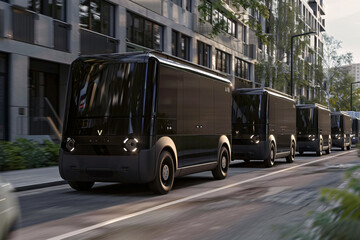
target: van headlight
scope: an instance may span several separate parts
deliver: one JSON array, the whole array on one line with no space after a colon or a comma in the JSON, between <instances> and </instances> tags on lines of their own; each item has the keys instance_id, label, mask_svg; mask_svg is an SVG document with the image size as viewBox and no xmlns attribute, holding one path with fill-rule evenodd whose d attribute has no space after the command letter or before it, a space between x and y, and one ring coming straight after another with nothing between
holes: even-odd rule
<instances>
[{"instance_id":1,"label":"van headlight","mask_svg":"<svg viewBox=\"0 0 360 240\"><path fill-rule=\"evenodd\" d=\"M311 141L315 141L315 137L317 136L314 135L308 135L308 139Z\"/></svg>"},{"instance_id":2,"label":"van headlight","mask_svg":"<svg viewBox=\"0 0 360 240\"><path fill-rule=\"evenodd\" d=\"M73 138L69 137L66 139L66 143L65 145L66 149L70 152L73 152L75 149L75 140Z\"/></svg>"},{"instance_id":3,"label":"van headlight","mask_svg":"<svg viewBox=\"0 0 360 240\"><path fill-rule=\"evenodd\" d=\"M136 138L127 138L123 141L124 145L123 150L127 152L133 152L133 153L137 151L138 150L138 146L139 140Z\"/></svg>"},{"instance_id":4,"label":"van headlight","mask_svg":"<svg viewBox=\"0 0 360 240\"><path fill-rule=\"evenodd\" d=\"M251 142L257 144L261 143L260 142L260 137L257 135L251 135L250 138Z\"/></svg>"}]
</instances>

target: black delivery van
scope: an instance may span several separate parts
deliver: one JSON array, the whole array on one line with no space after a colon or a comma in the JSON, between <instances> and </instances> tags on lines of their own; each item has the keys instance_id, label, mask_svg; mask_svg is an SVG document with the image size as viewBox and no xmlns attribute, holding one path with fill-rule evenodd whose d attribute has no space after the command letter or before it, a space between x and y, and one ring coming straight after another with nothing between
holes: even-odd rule
<instances>
[{"instance_id":1,"label":"black delivery van","mask_svg":"<svg viewBox=\"0 0 360 240\"><path fill-rule=\"evenodd\" d=\"M232 149L233 159L240 159L245 161L256 160L264 160L265 167L272 167L276 158L286 157L287 162L293 162L295 157L296 143L296 109L295 102L291 96L269 88L257 89L237 89L233 91L232 118Z\"/></svg>"},{"instance_id":2,"label":"black delivery van","mask_svg":"<svg viewBox=\"0 0 360 240\"><path fill-rule=\"evenodd\" d=\"M351 141L352 144L357 144L359 143L359 139L360 123L360 118L354 117L351 118L352 122L352 126Z\"/></svg>"},{"instance_id":3,"label":"black delivery van","mask_svg":"<svg viewBox=\"0 0 360 240\"><path fill-rule=\"evenodd\" d=\"M131 53L86 56L80 57L72 63L68 87L62 143L60 151L59 168L61 177L67 181L71 187L77 190L89 190L95 182L114 182L149 183L152 190L157 193L164 194L170 191L175 177L202 171L211 171L215 179L226 178L231 157L231 82L218 73L171 56L156 52L137 52Z\"/></svg>"},{"instance_id":4,"label":"black delivery van","mask_svg":"<svg viewBox=\"0 0 360 240\"><path fill-rule=\"evenodd\" d=\"M330 110L326 107L319 104L305 104L303 105L297 105L296 108L297 140L297 151L301 154L306 151L315 151L318 156L321 156L324 150L328 155L331 151L331 117Z\"/></svg>"},{"instance_id":5,"label":"black delivery van","mask_svg":"<svg viewBox=\"0 0 360 240\"><path fill-rule=\"evenodd\" d=\"M339 112L331 112L331 126L332 142L332 146L335 147L339 147L343 150L350 150L351 148L351 137L350 137L352 129L351 118L346 112L341 111Z\"/></svg>"}]
</instances>

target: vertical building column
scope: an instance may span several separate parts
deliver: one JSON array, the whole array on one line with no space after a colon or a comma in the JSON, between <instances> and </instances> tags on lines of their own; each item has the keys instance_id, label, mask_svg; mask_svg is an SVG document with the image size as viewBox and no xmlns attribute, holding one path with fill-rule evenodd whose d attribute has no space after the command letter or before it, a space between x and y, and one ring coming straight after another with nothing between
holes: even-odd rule
<instances>
[{"instance_id":1,"label":"vertical building column","mask_svg":"<svg viewBox=\"0 0 360 240\"><path fill-rule=\"evenodd\" d=\"M118 5L115 16L115 30L116 28L115 34L116 34L115 38L119 39L119 52L126 52L126 45L127 31L126 33L127 25L127 19L126 8Z\"/></svg>"},{"instance_id":2,"label":"vertical building column","mask_svg":"<svg viewBox=\"0 0 360 240\"><path fill-rule=\"evenodd\" d=\"M67 1L67 22L71 24L72 26L70 31L69 44L69 50L76 58L80 53L80 34L79 27L78 27L80 23L79 10L79 0L74 0L70 1Z\"/></svg>"},{"instance_id":3,"label":"vertical building column","mask_svg":"<svg viewBox=\"0 0 360 240\"><path fill-rule=\"evenodd\" d=\"M9 61L9 140L12 141L16 138L21 137L28 134L29 130L28 121L29 114L28 101L28 85L29 57L17 54L10 54Z\"/></svg>"}]
</instances>

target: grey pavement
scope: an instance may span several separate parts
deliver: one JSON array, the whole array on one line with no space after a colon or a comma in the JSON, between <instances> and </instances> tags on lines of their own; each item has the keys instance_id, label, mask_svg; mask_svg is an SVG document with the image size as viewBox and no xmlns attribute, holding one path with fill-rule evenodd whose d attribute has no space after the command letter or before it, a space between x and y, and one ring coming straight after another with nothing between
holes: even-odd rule
<instances>
[{"instance_id":1,"label":"grey pavement","mask_svg":"<svg viewBox=\"0 0 360 240\"><path fill-rule=\"evenodd\" d=\"M58 169L58 165L53 167L48 167L31 169L0 172L0 176L4 177L5 179L13 185L16 191L22 191L39 188L45 187L54 186L66 183L60 176Z\"/></svg>"}]
</instances>

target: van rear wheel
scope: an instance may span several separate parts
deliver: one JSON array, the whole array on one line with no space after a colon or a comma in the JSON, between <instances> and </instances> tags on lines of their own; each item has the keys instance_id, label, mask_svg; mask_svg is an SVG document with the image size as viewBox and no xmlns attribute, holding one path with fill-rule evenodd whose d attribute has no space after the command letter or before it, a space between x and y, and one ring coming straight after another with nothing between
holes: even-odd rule
<instances>
[{"instance_id":1,"label":"van rear wheel","mask_svg":"<svg viewBox=\"0 0 360 240\"><path fill-rule=\"evenodd\" d=\"M268 167L269 168L273 166L275 161L275 146L273 142L271 142L270 145L270 151L268 156L264 161L265 167Z\"/></svg>"},{"instance_id":2,"label":"van rear wheel","mask_svg":"<svg viewBox=\"0 0 360 240\"><path fill-rule=\"evenodd\" d=\"M172 188L174 180L174 164L172 156L168 151L163 151L160 155L159 159L159 163L157 171L155 178L152 182L149 183L149 186L152 191L157 194L167 194Z\"/></svg>"},{"instance_id":3,"label":"van rear wheel","mask_svg":"<svg viewBox=\"0 0 360 240\"><path fill-rule=\"evenodd\" d=\"M87 191L91 189L93 187L94 183L95 182L89 182L73 181L68 181L68 184L74 189L78 191Z\"/></svg>"},{"instance_id":4,"label":"van rear wheel","mask_svg":"<svg viewBox=\"0 0 360 240\"><path fill-rule=\"evenodd\" d=\"M212 170L212 174L213 176L216 180L220 180L226 178L228 172L229 164L230 160L229 153L226 147L222 146L220 152L217 167Z\"/></svg>"}]
</instances>

